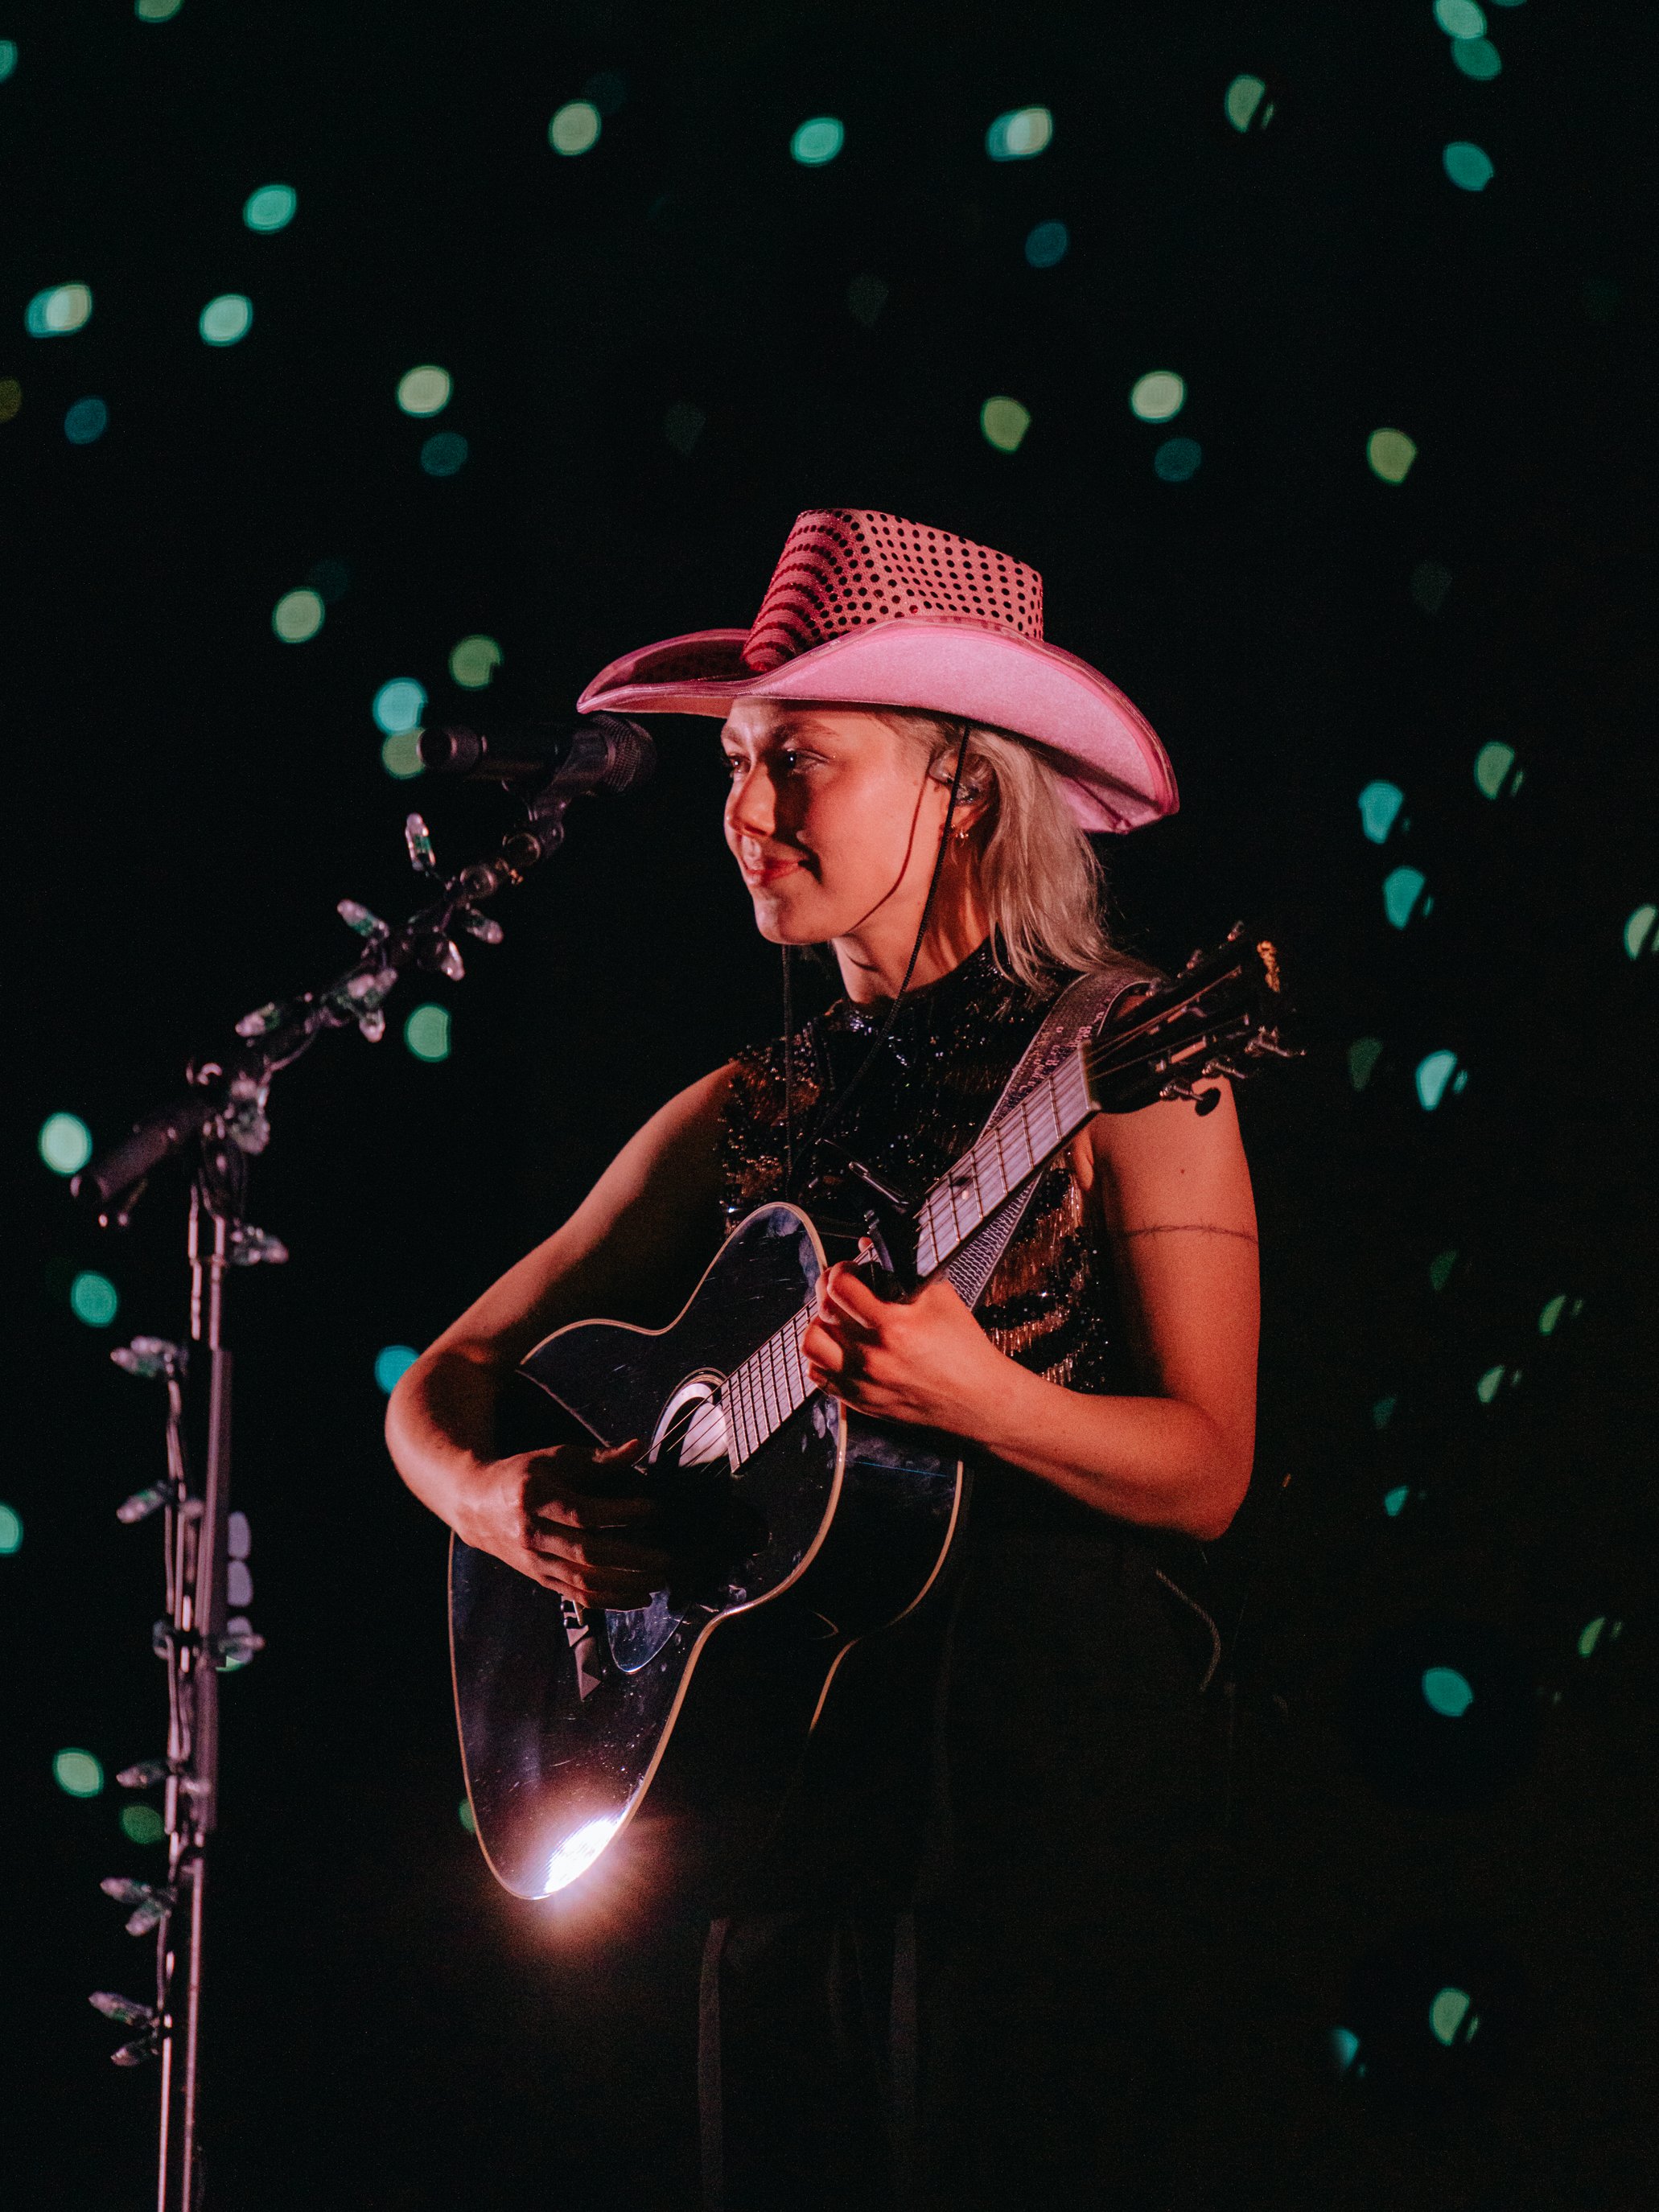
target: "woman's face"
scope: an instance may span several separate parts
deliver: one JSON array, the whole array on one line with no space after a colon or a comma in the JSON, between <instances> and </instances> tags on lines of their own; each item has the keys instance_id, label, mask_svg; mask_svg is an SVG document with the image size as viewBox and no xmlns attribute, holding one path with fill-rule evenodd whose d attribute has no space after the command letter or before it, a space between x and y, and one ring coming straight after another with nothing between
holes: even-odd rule
<instances>
[{"instance_id":1,"label":"woman's face","mask_svg":"<svg viewBox=\"0 0 1659 2212\"><path fill-rule=\"evenodd\" d=\"M753 901L757 927L768 940L785 945L820 944L858 935L869 925L881 933L914 932L919 922L948 804L946 789L928 775L922 750L872 713L849 708L781 706L745 700L734 705L720 735L732 779L725 811L725 834Z\"/></svg>"}]
</instances>

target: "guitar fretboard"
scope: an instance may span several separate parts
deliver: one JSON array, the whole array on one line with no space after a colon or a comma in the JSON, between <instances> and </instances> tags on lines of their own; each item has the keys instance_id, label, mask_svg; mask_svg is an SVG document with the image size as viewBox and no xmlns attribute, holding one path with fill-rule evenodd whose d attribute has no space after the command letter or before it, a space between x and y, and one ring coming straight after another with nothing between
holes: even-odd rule
<instances>
[{"instance_id":1,"label":"guitar fretboard","mask_svg":"<svg viewBox=\"0 0 1659 2212\"><path fill-rule=\"evenodd\" d=\"M1072 1051L1062 1065L988 1129L930 1194L921 1212L916 1274L922 1281L939 1269L984 1220L1094 1112L1081 1051ZM734 1468L750 1457L813 1394L801 1358L801 1342L815 1311L809 1303L734 1370L722 1391L731 1461Z\"/></svg>"},{"instance_id":2,"label":"guitar fretboard","mask_svg":"<svg viewBox=\"0 0 1659 2212\"><path fill-rule=\"evenodd\" d=\"M921 1212L916 1273L925 1281L1094 1111L1081 1050L1073 1050L1055 1072L1039 1081L1029 1095L992 1125L928 1196Z\"/></svg>"}]
</instances>

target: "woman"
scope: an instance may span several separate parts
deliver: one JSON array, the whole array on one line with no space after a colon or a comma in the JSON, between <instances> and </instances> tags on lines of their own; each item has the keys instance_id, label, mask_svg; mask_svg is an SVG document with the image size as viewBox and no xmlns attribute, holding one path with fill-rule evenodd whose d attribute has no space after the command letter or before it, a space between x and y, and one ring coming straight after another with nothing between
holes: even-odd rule
<instances>
[{"instance_id":1,"label":"woman","mask_svg":"<svg viewBox=\"0 0 1659 2212\"><path fill-rule=\"evenodd\" d=\"M1024 1218L974 1312L941 1276L907 1301L883 1299L847 1265L830 1270L803 1349L816 1384L870 1415L953 1433L977 1466L975 1498L947 1572L915 1615L856 1650L822 1722L790 1813L737 1911L717 1925L704 1969L705 2160L711 2200L740 2207L1036 2203L1152 2206L1165 2201L1186 1977L1209 1633L1180 1583L1182 1564L1226 1528L1247 1490L1253 1449L1257 1297L1254 1207L1231 1096L1211 1112L1176 1102L1096 1119L1038 1178ZM669 1573L645 1499L606 1495L636 1444L495 1455L492 1418L503 1377L550 1328L595 1312L661 1322L706 1261L710 1223L781 1194L836 1188L857 1170L919 1196L971 1142L1046 1009L1077 973L1110 965L1087 828L1123 830L1174 810L1175 785L1157 738L1103 676L1042 641L1040 579L1000 554L890 516L830 510L799 517L752 629L672 640L612 665L583 694L583 708L720 714L731 782L724 826L765 938L831 948L844 996L791 1038L744 1054L671 1100L624 1148L568 1222L489 1290L413 1366L392 1398L387 1436L404 1480L468 1542L586 1605L638 1606Z\"/></svg>"}]
</instances>

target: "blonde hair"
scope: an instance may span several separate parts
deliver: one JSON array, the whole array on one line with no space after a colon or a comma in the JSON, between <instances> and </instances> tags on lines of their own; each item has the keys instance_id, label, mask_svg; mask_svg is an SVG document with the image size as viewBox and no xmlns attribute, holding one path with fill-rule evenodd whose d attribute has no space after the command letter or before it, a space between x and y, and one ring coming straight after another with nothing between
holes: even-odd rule
<instances>
[{"instance_id":1,"label":"blonde hair","mask_svg":"<svg viewBox=\"0 0 1659 2212\"><path fill-rule=\"evenodd\" d=\"M981 801L985 809L969 831L977 889L990 919L993 951L1001 970L1029 988L1040 988L1060 971L1090 970L1107 960L1114 951L1103 921L1104 879L1097 856L1067 804L1056 771L1040 750L1026 742L976 725L968 725L959 799ZM964 732L963 723L915 712L890 710L881 718L926 751L930 778L950 787Z\"/></svg>"}]
</instances>

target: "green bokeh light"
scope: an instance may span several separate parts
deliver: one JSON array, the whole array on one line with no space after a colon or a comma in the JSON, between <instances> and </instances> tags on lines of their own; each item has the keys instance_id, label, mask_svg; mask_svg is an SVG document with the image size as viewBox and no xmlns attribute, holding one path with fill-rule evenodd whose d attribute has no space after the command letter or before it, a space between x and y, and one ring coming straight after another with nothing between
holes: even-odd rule
<instances>
[{"instance_id":1,"label":"green bokeh light","mask_svg":"<svg viewBox=\"0 0 1659 2212\"><path fill-rule=\"evenodd\" d=\"M1494 799L1499 796L1516 758L1514 749L1503 742L1494 741L1484 746L1477 756L1474 766L1474 777L1477 786L1488 799ZM1510 785L1511 796L1522 781L1522 775L1518 771Z\"/></svg>"},{"instance_id":2,"label":"green bokeh light","mask_svg":"<svg viewBox=\"0 0 1659 2212\"><path fill-rule=\"evenodd\" d=\"M1457 1055L1450 1050L1443 1048L1426 1054L1419 1064L1414 1073L1415 1086L1419 1101L1425 1111L1437 1109L1457 1067Z\"/></svg>"},{"instance_id":3,"label":"green bokeh light","mask_svg":"<svg viewBox=\"0 0 1659 2212\"><path fill-rule=\"evenodd\" d=\"M1589 1658L1594 1652L1607 1625L1607 1615L1594 1617L1581 1632L1577 1640L1577 1649L1580 1656Z\"/></svg>"},{"instance_id":4,"label":"green bokeh light","mask_svg":"<svg viewBox=\"0 0 1659 2212\"><path fill-rule=\"evenodd\" d=\"M1389 923L1397 929L1404 929L1411 919L1425 888L1425 879L1421 872L1408 866L1401 866L1392 871L1383 882L1382 890L1385 912ZM1424 900L1422 910L1425 915L1429 908L1429 902Z\"/></svg>"},{"instance_id":5,"label":"green bokeh light","mask_svg":"<svg viewBox=\"0 0 1659 2212\"><path fill-rule=\"evenodd\" d=\"M571 158L585 153L597 144L602 131L602 118L599 108L590 100L580 100L562 105L551 117L548 128L548 143L559 155Z\"/></svg>"},{"instance_id":6,"label":"green bokeh light","mask_svg":"<svg viewBox=\"0 0 1659 2212\"><path fill-rule=\"evenodd\" d=\"M465 464L471 449L465 436L456 432L440 432L427 440L421 448L420 461L422 470L431 477L446 477L455 475Z\"/></svg>"},{"instance_id":7,"label":"green bokeh light","mask_svg":"<svg viewBox=\"0 0 1659 2212\"><path fill-rule=\"evenodd\" d=\"M1655 922L1659 920L1659 908L1650 902L1645 902L1634 909L1627 918L1623 928L1623 942L1628 957L1633 960L1639 958L1644 950L1650 952L1659 951L1659 932L1655 931Z\"/></svg>"},{"instance_id":8,"label":"green bokeh light","mask_svg":"<svg viewBox=\"0 0 1659 2212\"><path fill-rule=\"evenodd\" d=\"M404 413L418 417L432 416L443 410L452 398L453 380L447 370L433 364L422 364L409 370L400 378L397 388L397 403Z\"/></svg>"},{"instance_id":9,"label":"green bokeh light","mask_svg":"<svg viewBox=\"0 0 1659 2212\"><path fill-rule=\"evenodd\" d=\"M114 1321L120 1303L116 1287L106 1277L94 1271L82 1271L75 1276L70 1286L70 1304L76 1316L88 1327L106 1328Z\"/></svg>"},{"instance_id":10,"label":"green bokeh light","mask_svg":"<svg viewBox=\"0 0 1659 2212\"><path fill-rule=\"evenodd\" d=\"M1066 224L1056 220L1038 223L1028 234L1024 248L1024 257L1030 267L1045 270L1057 265L1069 250L1070 239Z\"/></svg>"},{"instance_id":11,"label":"green bokeh light","mask_svg":"<svg viewBox=\"0 0 1659 2212\"><path fill-rule=\"evenodd\" d=\"M1567 1294L1562 1293L1552 1297L1540 1310L1537 1325L1540 1333L1547 1336L1553 1334L1559 1321L1567 1304Z\"/></svg>"},{"instance_id":12,"label":"green bokeh light","mask_svg":"<svg viewBox=\"0 0 1659 2212\"><path fill-rule=\"evenodd\" d=\"M469 1800L463 1797L458 1807L458 1816L460 1826L469 1834L477 1834L476 1820Z\"/></svg>"},{"instance_id":13,"label":"green bokeh light","mask_svg":"<svg viewBox=\"0 0 1659 2212\"><path fill-rule=\"evenodd\" d=\"M1461 1718L1474 1701L1474 1692L1466 1677L1456 1669L1447 1667L1431 1667L1424 1673L1421 1680L1422 1694L1432 1710L1448 1717Z\"/></svg>"},{"instance_id":14,"label":"green bokeh light","mask_svg":"<svg viewBox=\"0 0 1659 2212\"><path fill-rule=\"evenodd\" d=\"M1451 142L1443 150L1443 165L1449 179L1462 190L1471 192L1483 191L1493 179L1495 173L1494 164L1483 149L1471 142Z\"/></svg>"},{"instance_id":15,"label":"green bokeh light","mask_svg":"<svg viewBox=\"0 0 1659 2212\"><path fill-rule=\"evenodd\" d=\"M109 411L106 403L99 396L88 396L72 404L66 412L64 425L65 437L72 445L85 446L98 441L108 427Z\"/></svg>"},{"instance_id":16,"label":"green bokeh light","mask_svg":"<svg viewBox=\"0 0 1659 2212\"><path fill-rule=\"evenodd\" d=\"M820 167L834 160L842 149L845 139L844 125L834 117L817 117L802 123L792 135L789 151L793 161L803 166Z\"/></svg>"},{"instance_id":17,"label":"green bokeh light","mask_svg":"<svg viewBox=\"0 0 1659 2212\"><path fill-rule=\"evenodd\" d=\"M325 616L325 605L319 594L306 587L285 594L277 603L271 616L272 629L277 637L286 642L303 642L313 637L322 626Z\"/></svg>"},{"instance_id":18,"label":"green bokeh light","mask_svg":"<svg viewBox=\"0 0 1659 2212\"><path fill-rule=\"evenodd\" d=\"M1379 780L1369 783L1359 793L1358 803L1365 839L1380 845L1385 842L1403 805L1404 794L1399 787L1389 781Z\"/></svg>"},{"instance_id":19,"label":"green bokeh light","mask_svg":"<svg viewBox=\"0 0 1659 2212\"><path fill-rule=\"evenodd\" d=\"M430 1002L416 1006L405 1019L403 1036L408 1049L416 1058L428 1062L439 1062L448 1059L451 1050L451 1018L447 1007Z\"/></svg>"},{"instance_id":20,"label":"green bokeh light","mask_svg":"<svg viewBox=\"0 0 1659 2212\"><path fill-rule=\"evenodd\" d=\"M1348 1048L1347 1060L1350 1079L1356 1091L1364 1091L1385 1048L1381 1039L1366 1036L1354 1041Z\"/></svg>"},{"instance_id":21,"label":"green bokeh light","mask_svg":"<svg viewBox=\"0 0 1659 2212\"><path fill-rule=\"evenodd\" d=\"M0 82L9 78L15 71L18 58L18 49L14 40L0 40Z\"/></svg>"},{"instance_id":22,"label":"green bokeh light","mask_svg":"<svg viewBox=\"0 0 1659 2212\"><path fill-rule=\"evenodd\" d=\"M388 734L380 748L382 764L387 773L397 780L410 780L425 773L419 750L421 731L416 728Z\"/></svg>"},{"instance_id":23,"label":"green bokeh light","mask_svg":"<svg viewBox=\"0 0 1659 2212\"><path fill-rule=\"evenodd\" d=\"M1449 2048L1460 2040L1466 2043L1474 2036L1479 2023L1478 2015L1473 2012L1469 1994L1456 1987L1443 1987L1432 2000L1429 2010L1430 2028L1438 2041Z\"/></svg>"},{"instance_id":24,"label":"green bokeh light","mask_svg":"<svg viewBox=\"0 0 1659 2212\"><path fill-rule=\"evenodd\" d=\"M1437 1293L1443 1290L1449 1279L1459 1255L1457 1248L1451 1248L1436 1255L1429 1265L1428 1273L1431 1286Z\"/></svg>"},{"instance_id":25,"label":"green bokeh light","mask_svg":"<svg viewBox=\"0 0 1659 2212\"><path fill-rule=\"evenodd\" d=\"M222 348L235 344L244 338L252 326L253 313L252 302L245 295L224 294L211 300L203 310L198 325L202 339L211 346Z\"/></svg>"},{"instance_id":26,"label":"green bokeh light","mask_svg":"<svg viewBox=\"0 0 1659 2212\"><path fill-rule=\"evenodd\" d=\"M1501 1363L1487 1368L1478 1379L1475 1386L1477 1397L1482 1404L1488 1405L1493 1402L1503 1385L1508 1372L1507 1368Z\"/></svg>"},{"instance_id":27,"label":"green bokeh light","mask_svg":"<svg viewBox=\"0 0 1659 2212\"><path fill-rule=\"evenodd\" d=\"M104 1787L104 1772L100 1763L94 1754L78 1747L66 1747L55 1754L52 1763L52 1772L58 1787L70 1796L80 1798L90 1798L100 1794Z\"/></svg>"},{"instance_id":28,"label":"green bokeh light","mask_svg":"<svg viewBox=\"0 0 1659 2212\"><path fill-rule=\"evenodd\" d=\"M1382 1502L1385 1513L1391 1518L1397 1517L1409 1498L1409 1486L1401 1485L1390 1489L1384 1496Z\"/></svg>"},{"instance_id":29,"label":"green bokeh light","mask_svg":"<svg viewBox=\"0 0 1659 2212\"><path fill-rule=\"evenodd\" d=\"M1258 129L1265 128L1273 112L1273 105L1270 100L1263 108L1262 102L1267 88L1263 79L1247 72L1234 78L1228 87L1224 100L1224 108L1229 122L1237 132L1245 133L1254 122Z\"/></svg>"},{"instance_id":30,"label":"green bokeh light","mask_svg":"<svg viewBox=\"0 0 1659 2212\"><path fill-rule=\"evenodd\" d=\"M1044 106L1031 106L1006 112L997 117L988 129L985 143L987 153L993 161L1003 162L1036 158L1051 143L1054 128L1052 113Z\"/></svg>"},{"instance_id":31,"label":"green bokeh light","mask_svg":"<svg viewBox=\"0 0 1659 2212\"><path fill-rule=\"evenodd\" d=\"M414 1348L404 1345L392 1345L385 1347L377 1354L374 1365L374 1380L381 1393L390 1395L401 1376L415 1364L417 1355Z\"/></svg>"},{"instance_id":32,"label":"green bokeh light","mask_svg":"<svg viewBox=\"0 0 1659 2212\"><path fill-rule=\"evenodd\" d=\"M460 640L449 654L448 665L452 679L462 688L482 688L488 685L503 658L499 643L486 635L474 635Z\"/></svg>"},{"instance_id":33,"label":"green bokeh light","mask_svg":"<svg viewBox=\"0 0 1659 2212\"><path fill-rule=\"evenodd\" d=\"M1479 39L1486 29L1486 16L1475 0L1435 0L1433 13L1438 26L1453 40Z\"/></svg>"},{"instance_id":34,"label":"green bokeh light","mask_svg":"<svg viewBox=\"0 0 1659 2212\"><path fill-rule=\"evenodd\" d=\"M120 1829L130 1842L140 1846L150 1846L161 1842L166 1835L165 1823L159 1811L149 1804L134 1803L124 1807L119 1816Z\"/></svg>"},{"instance_id":35,"label":"green bokeh light","mask_svg":"<svg viewBox=\"0 0 1659 2212\"><path fill-rule=\"evenodd\" d=\"M1451 55L1455 66L1467 76L1477 82L1490 82L1501 73L1503 64L1498 51L1491 40L1483 39L1454 40L1451 47Z\"/></svg>"},{"instance_id":36,"label":"green bokeh light","mask_svg":"<svg viewBox=\"0 0 1659 2212\"><path fill-rule=\"evenodd\" d=\"M135 0L135 14L140 20L149 21L162 21L170 20L179 13L184 0Z\"/></svg>"},{"instance_id":37,"label":"green bokeh light","mask_svg":"<svg viewBox=\"0 0 1659 2212\"><path fill-rule=\"evenodd\" d=\"M980 420L983 436L995 449L1010 453L1017 451L1029 429L1031 419L1030 412L1018 400L1006 395L995 395L987 400L981 408Z\"/></svg>"},{"instance_id":38,"label":"green bokeh light","mask_svg":"<svg viewBox=\"0 0 1659 2212\"><path fill-rule=\"evenodd\" d=\"M1407 434L1395 428L1380 428L1372 433L1367 441L1367 459L1373 472L1382 481L1395 484L1403 483L1417 456L1417 445Z\"/></svg>"},{"instance_id":39,"label":"green bokeh light","mask_svg":"<svg viewBox=\"0 0 1659 2212\"><path fill-rule=\"evenodd\" d=\"M1201 463L1202 449L1197 441L1188 437L1180 436L1163 441L1153 455L1153 471L1163 482L1179 483L1189 481L1196 473Z\"/></svg>"},{"instance_id":40,"label":"green bokeh light","mask_svg":"<svg viewBox=\"0 0 1659 2212\"><path fill-rule=\"evenodd\" d=\"M372 713L378 727L388 734L401 734L418 729L428 697L423 686L414 678L401 678L390 680L380 687L374 698Z\"/></svg>"},{"instance_id":41,"label":"green bokeh light","mask_svg":"<svg viewBox=\"0 0 1659 2212\"><path fill-rule=\"evenodd\" d=\"M37 1134L37 1148L43 1161L56 1174L67 1177L78 1173L92 1156L93 1139L87 1124L75 1115L62 1111L48 1116Z\"/></svg>"},{"instance_id":42,"label":"green bokeh light","mask_svg":"<svg viewBox=\"0 0 1659 2212\"><path fill-rule=\"evenodd\" d=\"M0 1556L11 1556L18 1552L22 1543L24 1530L21 1516L9 1505L0 1504Z\"/></svg>"},{"instance_id":43,"label":"green bokeh light","mask_svg":"<svg viewBox=\"0 0 1659 2212\"><path fill-rule=\"evenodd\" d=\"M243 222L250 230L262 234L274 233L285 228L293 219L297 210L297 194L293 187L284 184L273 184L258 188L247 198L242 210Z\"/></svg>"},{"instance_id":44,"label":"green bokeh light","mask_svg":"<svg viewBox=\"0 0 1659 2212\"><path fill-rule=\"evenodd\" d=\"M1130 390L1129 403L1133 413L1142 421L1162 422L1173 419L1183 407L1188 392L1183 379L1174 371L1155 370L1141 375Z\"/></svg>"},{"instance_id":45,"label":"green bokeh light","mask_svg":"<svg viewBox=\"0 0 1659 2212\"><path fill-rule=\"evenodd\" d=\"M29 302L25 313L26 328L31 336L40 337L70 334L84 326L93 312L93 296L88 286L79 283L58 285L37 293Z\"/></svg>"}]
</instances>

